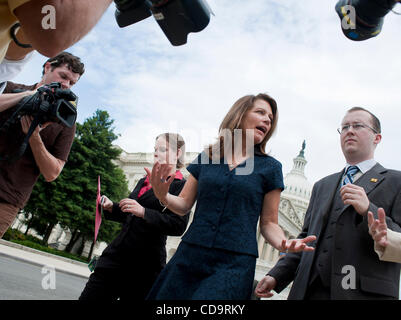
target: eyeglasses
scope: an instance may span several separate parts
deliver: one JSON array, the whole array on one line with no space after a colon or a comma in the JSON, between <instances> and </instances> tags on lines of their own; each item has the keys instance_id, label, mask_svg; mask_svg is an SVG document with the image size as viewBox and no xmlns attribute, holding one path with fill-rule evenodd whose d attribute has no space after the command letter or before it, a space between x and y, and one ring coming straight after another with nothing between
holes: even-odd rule
<instances>
[{"instance_id":1,"label":"eyeglasses","mask_svg":"<svg viewBox=\"0 0 401 320\"><path fill-rule=\"evenodd\" d=\"M365 124L361 123L356 123L352 124L346 124L337 129L337 130L339 134L343 134L347 132L351 127L356 131L358 131L364 128L368 128L374 132L376 134L378 134L378 132L374 129L371 127Z\"/></svg>"}]
</instances>

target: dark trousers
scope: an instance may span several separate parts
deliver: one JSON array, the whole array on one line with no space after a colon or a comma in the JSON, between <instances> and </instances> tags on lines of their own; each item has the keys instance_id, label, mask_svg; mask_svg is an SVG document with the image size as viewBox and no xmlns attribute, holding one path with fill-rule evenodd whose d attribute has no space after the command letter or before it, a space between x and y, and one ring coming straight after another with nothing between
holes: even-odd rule
<instances>
[{"instance_id":1,"label":"dark trousers","mask_svg":"<svg viewBox=\"0 0 401 320\"><path fill-rule=\"evenodd\" d=\"M143 270L139 274L138 270L130 270L130 272L116 268L95 268L79 298L79 300L105 300L109 301L120 300L135 300L137 301L144 300L151 288L158 274L157 272L144 273Z\"/></svg>"},{"instance_id":2,"label":"dark trousers","mask_svg":"<svg viewBox=\"0 0 401 320\"><path fill-rule=\"evenodd\" d=\"M330 300L331 298L330 292L330 288L324 286L319 275L309 284L309 285L305 294L305 300Z\"/></svg>"}]
</instances>

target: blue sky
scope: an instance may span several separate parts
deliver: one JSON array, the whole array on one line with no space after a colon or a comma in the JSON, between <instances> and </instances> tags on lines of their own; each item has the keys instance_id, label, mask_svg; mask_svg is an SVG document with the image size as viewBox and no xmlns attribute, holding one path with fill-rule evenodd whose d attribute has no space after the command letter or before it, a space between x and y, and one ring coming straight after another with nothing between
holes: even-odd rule
<instances>
[{"instance_id":1,"label":"blue sky","mask_svg":"<svg viewBox=\"0 0 401 320\"><path fill-rule=\"evenodd\" d=\"M401 61L398 57L401 50L401 17L391 13L386 18L382 32L378 37L362 42L353 42L345 38L340 29L340 22L334 10L335 1L307 0L302 1L288 0L208 0L215 14L206 30L190 34L186 45L173 48L152 17L121 30L115 23L113 4L92 31L68 51L81 57L86 67L86 73L72 90L79 96L78 121L82 122L98 108L107 110L115 121L116 132L122 136L115 142L128 152L152 152L155 135L167 131L176 131L182 134L187 143L187 151L199 152L204 145L214 141L219 124L232 104L242 95L267 92L277 99L280 117L277 131L266 149L282 163L284 175L292 169L292 160L298 153L305 138L307 146L305 154L307 161L306 174L311 184L330 173L342 170L344 163L336 130L346 110L354 106L363 106L375 113L382 122L383 139L376 152L376 159L387 167L401 170L401 89ZM23 71L14 81L29 84L39 81L44 57L37 53ZM395 8L400 11L401 5Z\"/></svg>"}]
</instances>

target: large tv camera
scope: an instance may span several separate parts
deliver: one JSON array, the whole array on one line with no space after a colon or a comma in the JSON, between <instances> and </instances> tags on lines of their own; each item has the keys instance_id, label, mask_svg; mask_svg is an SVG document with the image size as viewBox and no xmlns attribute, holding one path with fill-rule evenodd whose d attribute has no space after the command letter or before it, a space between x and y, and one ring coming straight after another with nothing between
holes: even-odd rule
<instances>
[{"instance_id":1,"label":"large tv camera","mask_svg":"<svg viewBox=\"0 0 401 320\"><path fill-rule=\"evenodd\" d=\"M392 10L398 1L392 0L341 0L336 3L335 9L341 20L341 25L343 33L348 39L356 41L362 41L377 36L381 31L384 21L384 17Z\"/></svg>"},{"instance_id":2,"label":"large tv camera","mask_svg":"<svg viewBox=\"0 0 401 320\"><path fill-rule=\"evenodd\" d=\"M210 20L210 14L213 14L210 8L205 0L114 0L116 6L115 17L118 24L121 28L135 23L145 19L153 15L157 22L172 45L177 46L187 43L187 37L190 32L198 32L204 29L208 24Z\"/></svg>"},{"instance_id":3,"label":"large tv camera","mask_svg":"<svg viewBox=\"0 0 401 320\"><path fill-rule=\"evenodd\" d=\"M0 130L7 131L10 126L18 124L22 116L28 115L33 117L33 120L21 146L16 154L7 156L0 156L0 161L7 161L12 162L20 158L24 153L29 142L29 139L37 126L49 122L55 122L67 127L71 127L75 124L77 116L77 111L76 107L78 98L70 89L61 89L61 83L55 82L38 88L36 93L30 96L25 97L13 108L15 109L11 116L6 120L0 128Z\"/></svg>"}]
</instances>

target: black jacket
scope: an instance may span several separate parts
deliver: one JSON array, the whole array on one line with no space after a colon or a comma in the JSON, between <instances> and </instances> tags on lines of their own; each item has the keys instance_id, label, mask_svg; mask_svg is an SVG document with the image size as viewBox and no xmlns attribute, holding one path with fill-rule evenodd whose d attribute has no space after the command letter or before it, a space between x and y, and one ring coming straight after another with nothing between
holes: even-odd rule
<instances>
[{"instance_id":1,"label":"black jacket","mask_svg":"<svg viewBox=\"0 0 401 320\"><path fill-rule=\"evenodd\" d=\"M123 223L122 230L118 235L103 252L98 262L96 267L109 268L120 268L130 270L134 269L149 272L151 271L158 272L166 265L166 250L165 248L167 236L180 236L185 232L190 214L184 216L180 216L172 212L168 208L162 213L163 208L154 194L153 189L148 190L138 200L138 194L146 178L142 178L129 196L145 208L145 213L144 218L140 218L133 215L122 212L119 207L119 203L114 203L112 212L104 211L105 218L111 220ZM173 195L177 195L181 192L186 180L175 179L170 186L169 193Z\"/></svg>"}]
</instances>

